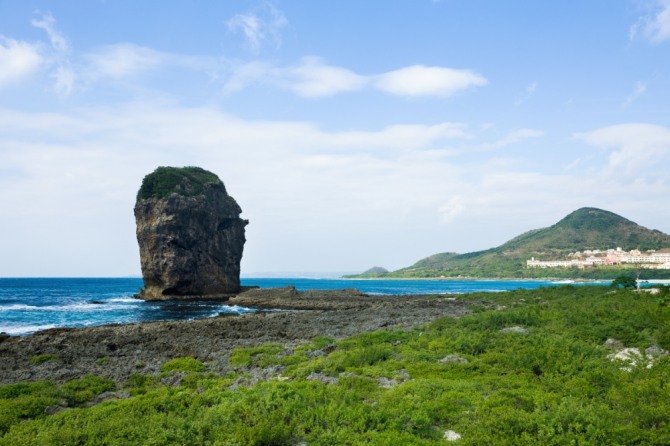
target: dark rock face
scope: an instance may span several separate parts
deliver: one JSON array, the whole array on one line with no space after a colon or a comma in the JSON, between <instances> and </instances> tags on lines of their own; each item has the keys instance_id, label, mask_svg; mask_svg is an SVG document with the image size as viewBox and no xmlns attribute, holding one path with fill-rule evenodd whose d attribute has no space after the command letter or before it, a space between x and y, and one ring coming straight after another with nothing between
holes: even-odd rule
<instances>
[{"instance_id":1,"label":"dark rock face","mask_svg":"<svg viewBox=\"0 0 670 446\"><path fill-rule=\"evenodd\" d=\"M236 201L228 195L224 185L216 175L202 169L193 167L182 168L160 167L144 179L134 210L136 222L142 272L145 286L139 297L148 300L159 300L183 297L219 297L238 292L240 288L240 266L245 240L245 227L249 222L240 218L241 210Z\"/></svg>"}]
</instances>

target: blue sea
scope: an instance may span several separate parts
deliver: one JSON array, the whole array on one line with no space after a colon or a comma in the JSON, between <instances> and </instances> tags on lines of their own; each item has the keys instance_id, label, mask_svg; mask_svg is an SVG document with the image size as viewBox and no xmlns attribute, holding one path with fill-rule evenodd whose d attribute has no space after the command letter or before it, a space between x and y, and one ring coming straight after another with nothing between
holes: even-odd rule
<instances>
[{"instance_id":1,"label":"blue sea","mask_svg":"<svg viewBox=\"0 0 670 446\"><path fill-rule=\"evenodd\" d=\"M146 302L132 297L143 284L141 278L0 278L0 331L12 335L22 335L57 327L82 327L118 323L129 323L151 321L180 320L211 317L226 313L239 314L256 311L248 308L226 305L219 301L184 301ZM523 288L530 289L546 286L555 286L557 282L527 281L516 281L396 280L302 279L298 278L242 278L242 285L266 288L294 285L298 290L355 288L365 293L383 295L412 294L456 294L480 291L498 292Z\"/></svg>"}]
</instances>

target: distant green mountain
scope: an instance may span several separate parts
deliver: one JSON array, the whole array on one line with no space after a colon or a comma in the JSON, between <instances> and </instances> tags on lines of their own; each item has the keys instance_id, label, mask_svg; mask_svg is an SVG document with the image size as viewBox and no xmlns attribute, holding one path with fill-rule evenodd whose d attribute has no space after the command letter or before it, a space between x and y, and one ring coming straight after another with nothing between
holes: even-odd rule
<instances>
[{"instance_id":1,"label":"distant green mountain","mask_svg":"<svg viewBox=\"0 0 670 446\"><path fill-rule=\"evenodd\" d=\"M389 272L386 268L378 266L375 266L371 268L362 273L364 275L386 274Z\"/></svg>"},{"instance_id":2,"label":"distant green mountain","mask_svg":"<svg viewBox=\"0 0 670 446\"><path fill-rule=\"evenodd\" d=\"M438 277L523 278L563 277L568 278L611 278L630 271L621 266L583 269L571 268L526 269L526 261L532 257L542 260L563 259L570 253L590 249L607 249L619 247L625 250L638 249L642 250L670 248L670 235L643 227L614 213L594 208L580 208L548 228L532 230L520 235L496 248L463 254L451 253L436 254L418 261L414 265L386 274L377 275L377 277ZM670 270L645 270L641 277L670 277Z\"/></svg>"}]
</instances>

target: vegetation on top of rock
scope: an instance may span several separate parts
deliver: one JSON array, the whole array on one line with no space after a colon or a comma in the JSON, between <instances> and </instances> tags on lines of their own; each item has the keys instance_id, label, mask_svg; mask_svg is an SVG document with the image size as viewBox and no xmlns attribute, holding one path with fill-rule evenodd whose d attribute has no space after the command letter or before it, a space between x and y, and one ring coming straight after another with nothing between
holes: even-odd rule
<instances>
[{"instance_id":1,"label":"vegetation on top of rock","mask_svg":"<svg viewBox=\"0 0 670 446\"><path fill-rule=\"evenodd\" d=\"M181 168L173 167L159 167L153 172L144 178L136 199L139 200L151 198L165 198L174 193L184 196L194 196L202 194L206 184L223 184L217 175L204 169L197 167L190 166Z\"/></svg>"},{"instance_id":2,"label":"vegetation on top of rock","mask_svg":"<svg viewBox=\"0 0 670 446\"><path fill-rule=\"evenodd\" d=\"M498 247L486 250L462 254L448 252L436 254L420 260L413 265L387 274L369 275L377 277L431 277L540 278L572 278L611 279L615 276L637 274L633 266L615 266L584 269L568 268L526 269L526 261L532 257L549 260L554 259L564 259L570 252L599 249L604 250L620 247L624 250L638 249L642 250L670 248L670 235L657 230L650 230L609 211L593 208L582 208L573 212L549 228L532 230L518 236ZM670 278L670 270L641 270L640 279L659 278Z\"/></svg>"}]
</instances>

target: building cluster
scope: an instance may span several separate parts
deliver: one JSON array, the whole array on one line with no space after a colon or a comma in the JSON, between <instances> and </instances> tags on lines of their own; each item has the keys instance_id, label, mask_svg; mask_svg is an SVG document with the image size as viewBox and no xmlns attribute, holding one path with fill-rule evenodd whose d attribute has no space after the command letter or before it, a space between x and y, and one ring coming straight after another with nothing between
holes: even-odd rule
<instances>
[{"instance_id":1,"label":"building cluster","mask_svg":"<svg viewBox=\"0 0 670 446\"><path fill-rule=\"evenodd\" d=\"M571 267L584 268L598 266L629 264L643 268L666 269L670 269L670 252L658 252L651 250L644 252L637 250L625 251L620 248L615 249L599 250L587 250L569 254L570 260L550 260L546 261L536 260L534 257L527 261L527 268L542 268Z\"/></svg>"}]
</instances>

